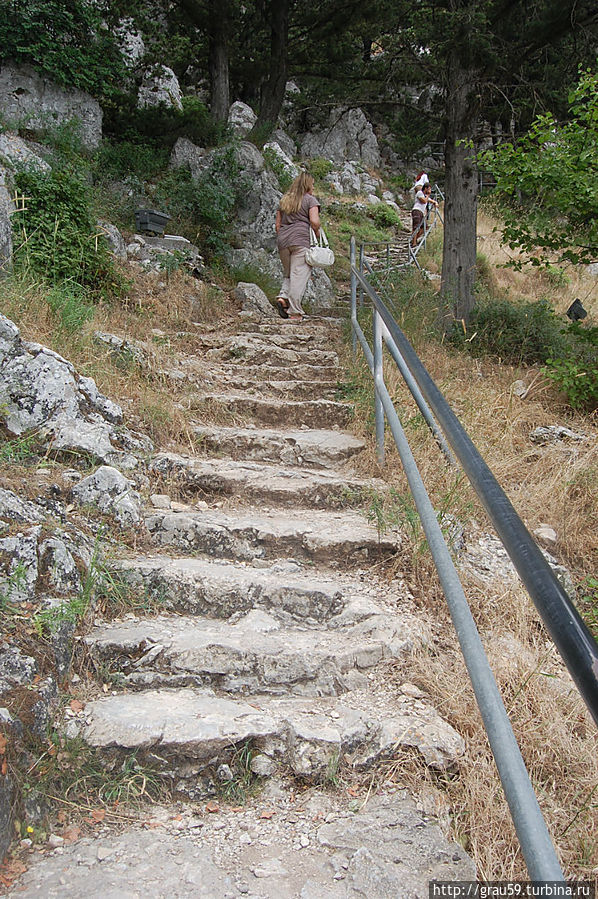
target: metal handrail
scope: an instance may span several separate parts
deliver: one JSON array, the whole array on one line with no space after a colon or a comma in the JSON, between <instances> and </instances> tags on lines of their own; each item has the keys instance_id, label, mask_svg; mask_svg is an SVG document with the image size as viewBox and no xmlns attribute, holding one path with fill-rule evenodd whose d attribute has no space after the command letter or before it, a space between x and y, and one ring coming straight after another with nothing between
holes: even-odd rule
<instances>
[{"instance_id":1,"label":"metal handrail","mask_svg":"<svg viewBox=\"0 0 598 899\"><path fill-rule=\"evenodd\" d=\"M374 379L377 447L379 462L384 460L384 415L388 420L439 576L476 697L530 877L537 880L562 880L563 876L498 688L490 667L452 559L392 401L384 382L382 348L387 345L396 361L400 357L418 389L439 422L450 444L486 509L591 712L598 722L598 647L538 548L478 452L385 305L356 265L356 244L351 238L351 317L354 352L359 341ZM357 318L357 284L368 294L373 306L373 352L369 346Z\"/></svg>"}]
</instances>

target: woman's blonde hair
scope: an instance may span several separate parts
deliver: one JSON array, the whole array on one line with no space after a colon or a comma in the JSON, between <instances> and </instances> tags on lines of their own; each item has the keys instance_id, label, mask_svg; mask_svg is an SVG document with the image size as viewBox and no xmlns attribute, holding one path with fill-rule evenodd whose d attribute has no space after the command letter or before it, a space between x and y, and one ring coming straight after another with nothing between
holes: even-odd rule
<instances>
[{"instance_id":1,"label":"woman's blonde hair","mask_svg":"<svg viewBox=\"0 0 598 899\"><path fill-rule=\"evenodd\" d=\"M308 192L313 189L314 183L313 177L305 172L301 172L294 180L289 188L282 197L280 201L279 207L281 211L287 214L297 213L301 207L303 196Z\"/></svg>"}]
</instances>

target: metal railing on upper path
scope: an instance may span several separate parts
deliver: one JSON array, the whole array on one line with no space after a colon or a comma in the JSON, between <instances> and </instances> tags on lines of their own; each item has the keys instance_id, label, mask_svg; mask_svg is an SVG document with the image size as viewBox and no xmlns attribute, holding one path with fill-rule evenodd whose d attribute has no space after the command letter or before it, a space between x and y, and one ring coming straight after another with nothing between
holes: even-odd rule
<instances>
[{"instance_id":1,"label":"metal railing on upper path","mask_svg":"<svg viewBox=\"0 0 598 899\"><path fill-rule=\"evenodd\" d=\"M379 464L384 462L385 419L395 441L445 595L531 880L562 880L563 876L498 688L491 670L454 564L384 379L383 348L387 347L449 463L458 460L483 504L518 573L530 595L594 719L598 724L598 647L562 586L500 486L384 303L365 276L362 253L358 269L355 238L350 245L351 267L351 318L354 354L360 343L374 381L376 434ZM370 348L358 319L358 291L367 295L372 307L373 340Z\"/></svg>"}]
</instances>

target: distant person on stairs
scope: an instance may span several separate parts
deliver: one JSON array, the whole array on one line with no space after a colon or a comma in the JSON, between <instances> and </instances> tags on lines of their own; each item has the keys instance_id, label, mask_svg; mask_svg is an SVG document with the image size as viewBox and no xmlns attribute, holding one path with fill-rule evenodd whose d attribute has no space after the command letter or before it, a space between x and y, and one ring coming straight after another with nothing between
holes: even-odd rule
<instances>
[{"instance_id":1,"label":"distant person on stairs","mask_svg":"<svg viewBox=\"0 0 598 899\"><path fill-rule=\"evenodd\" d=\"M279 315L293 323L300 323L303 318L302 299L312 270L305 260L305 253L310 244L310 225L318 238L320 226L320 203L313 195L314 179L303 171L293 182L281 199L276 217L277 246L283 269L283 280L276 302Z\"/></svg>"},{"instance_id":2,"label":"distant person on stairs","mask_svg":"<svg viewBox=\"0 0 598 899\"><path fill-rule=\"evenodd\" d=\"M435 200L431 198L431 186L427 182L421 189L417 191L411 214L412 216L412 229L411 246L415 248L419 240L424 235L424 221L427 215L428 203L438 208L438 204Z\"/></svg>"}]
</instances>

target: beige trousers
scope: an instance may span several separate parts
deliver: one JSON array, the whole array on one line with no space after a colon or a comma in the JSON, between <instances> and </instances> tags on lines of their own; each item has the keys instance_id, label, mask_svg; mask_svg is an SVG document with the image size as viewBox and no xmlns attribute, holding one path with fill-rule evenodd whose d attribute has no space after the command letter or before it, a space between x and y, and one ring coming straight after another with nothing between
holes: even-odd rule
<instances>
[{"instance_id":1,"label":"beige trousers","mask_svg":"<svg viewBox=\"0 0 598 899\"><path fill-rule=\"evenodd\" d=\"M301 301L313 269L305 262L306 247L291 246L286 248L279 248L279 254L283 270L283 281L278 295L288 301L288 312L293 315L303 315Z\"/></svg>"}]
</instances>

